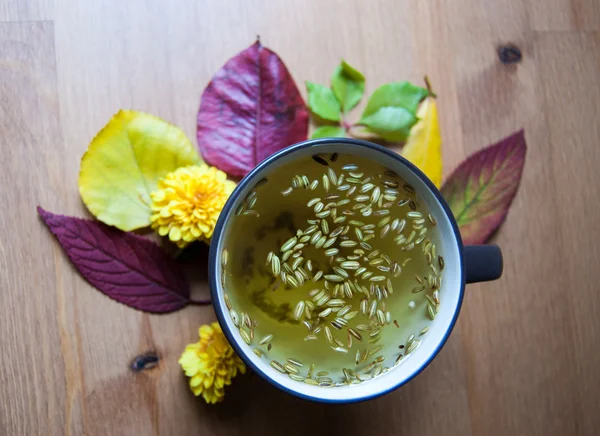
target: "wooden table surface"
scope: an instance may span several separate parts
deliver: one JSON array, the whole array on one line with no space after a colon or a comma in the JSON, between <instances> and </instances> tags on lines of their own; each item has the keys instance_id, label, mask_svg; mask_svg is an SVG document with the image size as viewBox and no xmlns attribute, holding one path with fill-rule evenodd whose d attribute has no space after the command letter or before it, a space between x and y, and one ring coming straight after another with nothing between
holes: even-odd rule
<instances>
[{"instance_id":1,"label":"wooden table surface","mask_svg":"<svg viewBox=\"0 0 600 436\"><path fill-rule=\"evenodd\" d=\"M600 3L596 0L402 0L218 1L0 0L0 237L0 434L5 435L331 435L597 435L600 422L600 244L599 206L600 130ZM76 272L35 213L38 204L54 212L86 217L77 189L79 160L93 136L120 107L143 110L178 124L193 139L200 94L211 77L226 59L251 44L259 33L264 44L279 53L302 89L303 79L325 83L342 56L366 73L368 91L387 81L410 80L418 83L426 72L438 93L446 174L469 153L524 127L529 148L522 185L504 226L494 240L505 250L505 274L498 282L469 287L460 320L447 345L431 365L410 384L377 400L352 405L324 406L292 398L251 374L234 380L222 405L209 406L192 396L176 360L187 343L197 340L197 326L215 319L212 308L194 306L166 316L147 315L113 302L89 286ZM160 355L159 367L134 374L129 368L132 358L149 350ZM506 66L498 61L497 47L512 42L524 52L522 62Z\"/></svg>"}]
</instances>

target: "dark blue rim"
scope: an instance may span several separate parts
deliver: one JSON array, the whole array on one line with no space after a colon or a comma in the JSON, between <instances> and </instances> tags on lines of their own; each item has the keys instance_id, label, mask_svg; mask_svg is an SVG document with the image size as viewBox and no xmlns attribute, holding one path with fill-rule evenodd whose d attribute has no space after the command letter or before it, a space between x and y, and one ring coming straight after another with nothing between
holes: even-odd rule
<instances>
[{"instance_id":1,"label":"dark blue rim","mask_svg":"<svg viewBox=\"0 0 600 436\"><path fill-rule=\"evenodd\" d=\"M210 246L209 261L209 286L214 309L219 323L222 327L225 335L237 354L243 359L246 364L267 381L285 392L300 398L323 403L334 403L339 404L360 402L378 397L397 389L410 381L426 368L437 355L446 342L455 325L463 302L465 287L465 268L463 252L464 249L458 226L450 209L440 192L424 173L411 163L398 154L379 145L365 141L347 138L324 138L300 142L277 152L260 163L242 179L227 201L216 224ZM304 148L328 144L345 144L363 146L384 154L406 166L419 177L434 195L441 205L449 220L458 246L461 283L459 298L452 320L445 334L435 350L422 365L405 379L383 391L362 397L343 399L327 399L306 395L300 392L291 390L275 381L252 363L235 340L224 318L225 313L219 304L217 275L213 272L217 270L219 255L217 251L224 228L227 217L237 197L246 187L254 177L258 173L280 158Z\"/></svg>"}]
</instances>

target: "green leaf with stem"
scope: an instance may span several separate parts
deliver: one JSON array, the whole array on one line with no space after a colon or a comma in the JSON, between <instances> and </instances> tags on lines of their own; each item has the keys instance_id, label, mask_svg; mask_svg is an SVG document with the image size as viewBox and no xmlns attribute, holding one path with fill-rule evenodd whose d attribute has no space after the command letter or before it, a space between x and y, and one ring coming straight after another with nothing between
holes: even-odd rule
<instances>
[{"instance_id":1,"label":"green leaf with stem","mask_svg":"<svg viewBox=\"0 0 600 436\"><path fill-rule=\"evenodd\" d=\"M376 90L370 98L358 124L364 126L370 131L379 135L383 138L389 141L405 141L408 136L411 127L417 120L416 113L419 103L429 94L426 89L416 86L408 82L396 82L383 85Z\"/></svg>"}]
</instances>

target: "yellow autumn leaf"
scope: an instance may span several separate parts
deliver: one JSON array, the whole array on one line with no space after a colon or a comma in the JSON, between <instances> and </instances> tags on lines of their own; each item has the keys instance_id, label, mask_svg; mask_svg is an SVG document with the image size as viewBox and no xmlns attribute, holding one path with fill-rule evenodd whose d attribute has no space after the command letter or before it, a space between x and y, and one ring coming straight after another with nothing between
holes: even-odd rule
<instances>
[{"instance_id":1,"label":"yellow autumn leaf","mask_svg":"<svg viewBox=\"0 0 600 436\"><path fill-rule=\"evenodd\" d=\"M418 121L411 129L406 143L401 154L425 173L437 187L440 187L442 179L442 168L441 139L437 115L437 109L434 97L427 97L422 103L417 113Z\"/></svg>"},{"instance_id":2,"label":"yellow autumn leaf","mask_svg":"<svg viewBox=\"0 0 600 436\"><path fill-rule=\"evenodd\" d=\"M78 184L83 201L94 216L101 221L125 231L146 227L151 223L151 201L150 193L157 189L158 180L180 167L202 162L194 146L180 129L159 118L139 112L120 110L94 138L82 158Z\"/></svg>"}]
</instances>

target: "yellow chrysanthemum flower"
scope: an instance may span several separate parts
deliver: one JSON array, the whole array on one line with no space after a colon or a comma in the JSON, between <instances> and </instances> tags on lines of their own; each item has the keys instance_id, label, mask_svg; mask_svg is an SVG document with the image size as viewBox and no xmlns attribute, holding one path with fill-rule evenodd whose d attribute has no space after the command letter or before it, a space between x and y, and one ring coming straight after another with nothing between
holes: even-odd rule
<instances>
[{"instance_id":1,"label":"yellow chrysanthemum flower","mask_svg":"<svg viewBox=\"0 0 600 436\"><path fill-rule=\"evenodd\" d=\"M183 247L195 240L207 240L211 238L219 215L227 199L235 187L235 183L228 180L226 174L214 167L203 164L178 168L159 181L157 190L151 194L152 204L151 226L162 236L168 235L170 240L176 243L179 247Z\"/></svg>"},{"instance_id":2,"label":"yellow chrysanthemum flower","mask_svg":"<svg viewBox=\"0 0 600 436\"><path fill-rule=\"evenodd\" d=\"M214 322L210 325L205 325L199 328L200 342L188 345L180 358L179 363L187 376L190 377L189 384L195 396L201 395L207 403L212 404L223 401L224 395L224 386L231 384L231 379L237 375L238 371L244 375L246 369L245 364L236 354L224 335L218 323Z\"/></svg>"}]
</instances>

